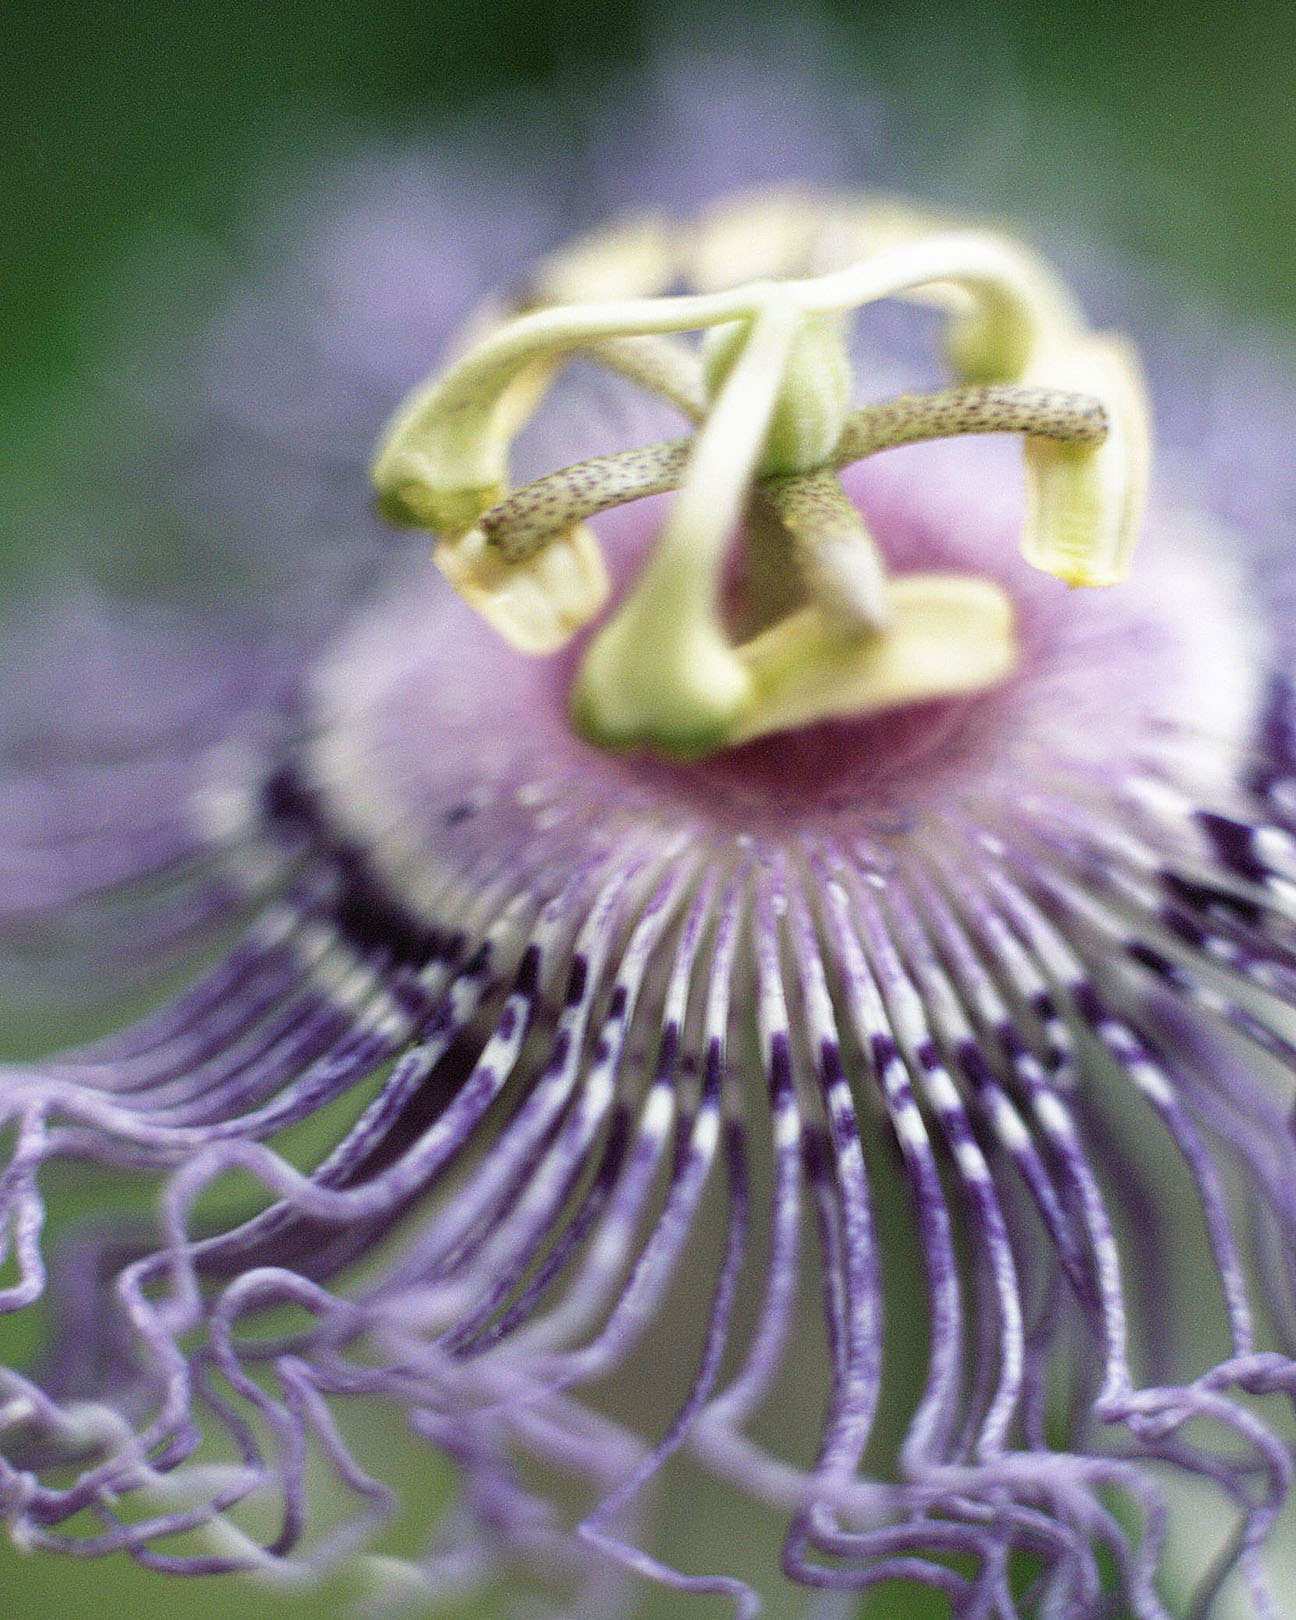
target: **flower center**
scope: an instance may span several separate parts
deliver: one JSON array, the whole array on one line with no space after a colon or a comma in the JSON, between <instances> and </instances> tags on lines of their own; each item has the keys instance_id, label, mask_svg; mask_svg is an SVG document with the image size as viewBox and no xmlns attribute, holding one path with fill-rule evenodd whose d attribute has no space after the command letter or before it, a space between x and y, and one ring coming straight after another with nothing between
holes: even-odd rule
<instances>
[{"instance_id":1,"label":"flower center","mask_svg":"<svg viewBox=\"0 0 1296 1620\"><path fill-rule=\"evenodd\" d=\"M965 572L889 575L863 520L837 480L843 467L893 446L967 433L1022 434L1028 497L1022 551L1029 563L1074 585L1112 585L1127 574L1143 506L1148 450L1147 411L1136 361L1121 339L1089 330L1065 287L1030 250L1006 236L855 198L806 208L800 227L764 241L759 203L747 216L728 210L685 233L639 220L577 243L540 265L527 306L470 341L444 372L408 398L386 430L372 478L387 515L437 532L436 560L460 593L517 649L553 654L605 608L609 581L589 517L649 494L677 492L655 549L634 585L590 640L571 690L571 717L582 736L607 749L690 759L825 719L864 716L935 698L972 694L1004 681L1018 661L1012 605L996 583ZM676 407L692 433L577 463L510 492L508 447L570 357L591 357ZM887 297L924 298L946 312L954 387L856 408L846 321L864 306ZM721 584L735 532L750 549L762 538L766 606L744 641L725 624ZM665 294L691 273L700 293Z\"/></svg>"}]
</instances>

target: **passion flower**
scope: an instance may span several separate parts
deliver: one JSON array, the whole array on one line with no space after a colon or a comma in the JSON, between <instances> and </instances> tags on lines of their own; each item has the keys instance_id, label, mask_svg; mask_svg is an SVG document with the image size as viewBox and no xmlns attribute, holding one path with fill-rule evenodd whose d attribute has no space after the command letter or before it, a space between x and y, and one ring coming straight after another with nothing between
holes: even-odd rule
<instances>
[{"instance_id":1,"label":"passion flower","mask_svg":"<svg viewBox=\"0 0 1296 1620\"><path fill-rule=\"evenodd\" d=\"M1015 236L871 194L782 190L722 199L682 217L639 214L519 266L380 431L372 472L383 514L435 535L436 570L405 552L307 653L220 625L76 616L38 639L10 726L1 895L15 950L60 943L134 969L206 946L202 971L121 1033L0 1073L7 1151L0 1202L13 1273L0 1299L10 1312L48 1308L49 1344L30 1368L2 1371L0 1502L21 1545L131 1555L165 1571L309 1572L362 1555L416 1486L361 1462L343 1414L386 1409L456 1471L458 1500L429 1514L427 1556L405 1564L434 1595L507 1560L568 1580L617 1571L759 1612L745 1556L708 1568L653 1533L653 1497L715 1479L783 1517L782 1572L808 1588L926 1583L960 1616L1169 1614L1161 1570L1168 1482L1202 1480L1237 1526L1197 1600L1237 1573L1258 1614L1272 1614L1261 1551L1291 1486L1296 1155L1288 1125L1296 967L1293 717L1272 509L1214 487L1220 444L1182 409L1148 488L1151 415L1133 345L1096 327L1056 271ZM160 1185L155 1219L105 1220L45 1257L43 1186L61 1161L96 1165L103 1185ZM435 359L415 327L380 333L404 379ZM1199 1323L1184 1344L1170 1331L1186 1266ZM323 1115L334 1137L303 1152L292 1128ZM597 1613L630 1612L630 1585L598 1588ZM874 306L895 299L933 307L877 327ZM350 1505L315 1508L326 1469ZM539 466L529 482L512 478L515 439Z\"/></svg>"}]
</instances>

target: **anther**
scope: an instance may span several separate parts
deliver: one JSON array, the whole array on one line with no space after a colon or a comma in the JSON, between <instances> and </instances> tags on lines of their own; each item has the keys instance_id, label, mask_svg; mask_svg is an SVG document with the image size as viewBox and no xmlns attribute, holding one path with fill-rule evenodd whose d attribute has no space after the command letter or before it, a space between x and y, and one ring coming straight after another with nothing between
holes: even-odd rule
<instances>
[{"instance_id":1,"label":"anther","mask_svg":"<svg viewBox=\"0 0 1296 1620\"><path fill-rule=\"evenodd\" d=\"M766 480L761 489L793 542L794 554L808 598L822 610L827 618L850 630L876 631L885 626L891 615L884 562L859 513L831 470Z\"/></svg>"},{"instance_id":2,"label":"anther","mask_svg":"<svg viewBox=\"0 0 1296 1620\"><path fill-rule=\"evenodd\" d=\"M1094 396L1016 385L993 385L904 396L862 408L848 415L827 465L833 472L888 448L960 434L1010 433L1041 437L1062 444L1097 446L1107 435L1107 414ZM680 438L595 457L560 469L516 490L483 513L478 524L490 548L503 563L520 564L576 523L620 505L677 489L686 464L691 440Z\"/></svg>"}]
</instances>

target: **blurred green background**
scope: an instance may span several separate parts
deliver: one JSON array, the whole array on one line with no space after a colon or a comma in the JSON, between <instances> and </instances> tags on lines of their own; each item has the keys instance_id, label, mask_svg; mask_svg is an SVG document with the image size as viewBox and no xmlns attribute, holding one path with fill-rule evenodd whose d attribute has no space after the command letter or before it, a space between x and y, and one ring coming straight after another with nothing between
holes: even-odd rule
<instances>
[{"instance_id":1,"label":"blurred green background","mask_svg":"<svg viewBox=\"0 0 1296 1620\"><path fill-rule=\"evenodd\" d=\"M284 141L334 121L425 127L503 87L601 79L635 65L659 42L742 41L739 27L706 21L707 5L683 15L627 0L379 0L375 3L137 0L130 4L6 5L6 72L0 107L4 421L83 365L85 337L113 266L147 232L161 229L221 236L237 216L261 135ZM1179 0L1076 0L1062 8L1016 0L991 8L952 3L876 6L865 0L828 0L836 51L864 82L890 89L919 137L956 171L967 162L964 114L1007 116L1000 157L1037 156L1019 182L1236 306L1291 318L1296 311L1296 11L1281 0L1187 7ZM797 17L818 18L818 7L767 8L795 38ZM994 162L987 130L978 123L976 156Z\"/></svg>"},{"instance_id":2,"label":"blurred green background","mask_svg":"<svg viewBox=\"0 0 1296 1620\"><path fill-rule=\"evenodd\" d=\"M0 513L18 510L4 489L33 497L64 448L53 444L54 403L93 371L141 244L177 238L224 241L239 218L250 177L263 171L266 149L294 151L334 126L430 131L500 90L606 84L665 46L742 45L746 28L704 9L684 14L609 0L379 0L375 3L137 0L130 4L10 4L5 8L6 70L0 105L0 327L5 339L0 385ZM1106 240L1168 274L1190 295L1271 326L1288 343L1296 328L1296 7L1275 3L1188 7L1179 0L1075 0L1063 7L1017 2L994 8L899 3L887 8L838 0L821 10L791 6L771 11L790 50L802 26L838 70L884 92L930 186L943 175L965 188L982 175L994 206L1026 208ZM309 1599L230 1582L183 1586L143 1577L127 1564L67 1564L0 1551L0 1589L6 1614L325 1615L341 1611L339 1590ZM10 521L0 540L4 560L24 559L24 527ZM711 1526L717 1540L742 1526ZM479 1613L498 1612L495 1593Z\"/></svg>"}]
</instances>

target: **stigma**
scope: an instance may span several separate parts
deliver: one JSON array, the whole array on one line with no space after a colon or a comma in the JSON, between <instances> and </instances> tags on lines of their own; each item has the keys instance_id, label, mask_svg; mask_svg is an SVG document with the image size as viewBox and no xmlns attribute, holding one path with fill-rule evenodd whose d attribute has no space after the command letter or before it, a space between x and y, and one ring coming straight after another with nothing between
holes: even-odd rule
<instances>
[{"instance_id":1,"label":"stigma","mask_svg":"<svg viewBox=\"0 0 1296 1620\"><path fill-rule=\"evenodd\" d=\"M971 434L1014 434L1022 438L1026 501L1020 551L1031 566L1075 586L1111 586L1127 576L1145 507L1150 420L1137 358L1121 337L1091 330L1066 286L1032 249L1005 234L869 196L794 201L785 196L728 202L690 223L634 218L579 241L542 261L515 306L477 319L445 369L406 398L381 438L371 476L386 515L436 533L435 560L458 592L513 648L542 657L585 635L569 693L570 720L583 738L607 750L689 760L825 720L860 718L934 699L970 696L1006 682L1021 653L1012 602L999 583L977 572L892 572L839 476L854 463L901 445ZM509 483L509 449L569 362L579 357L619 374L675 410L686 432L561 467L516 490ZM895 298L934 304L944 318L948 387L869 402L851 325L871 304ZM590 518L652 494L672 497L654 548L618 602ZM725 596L736 553L758 584L738 625Z\"/></svg>"}]
</instances>

